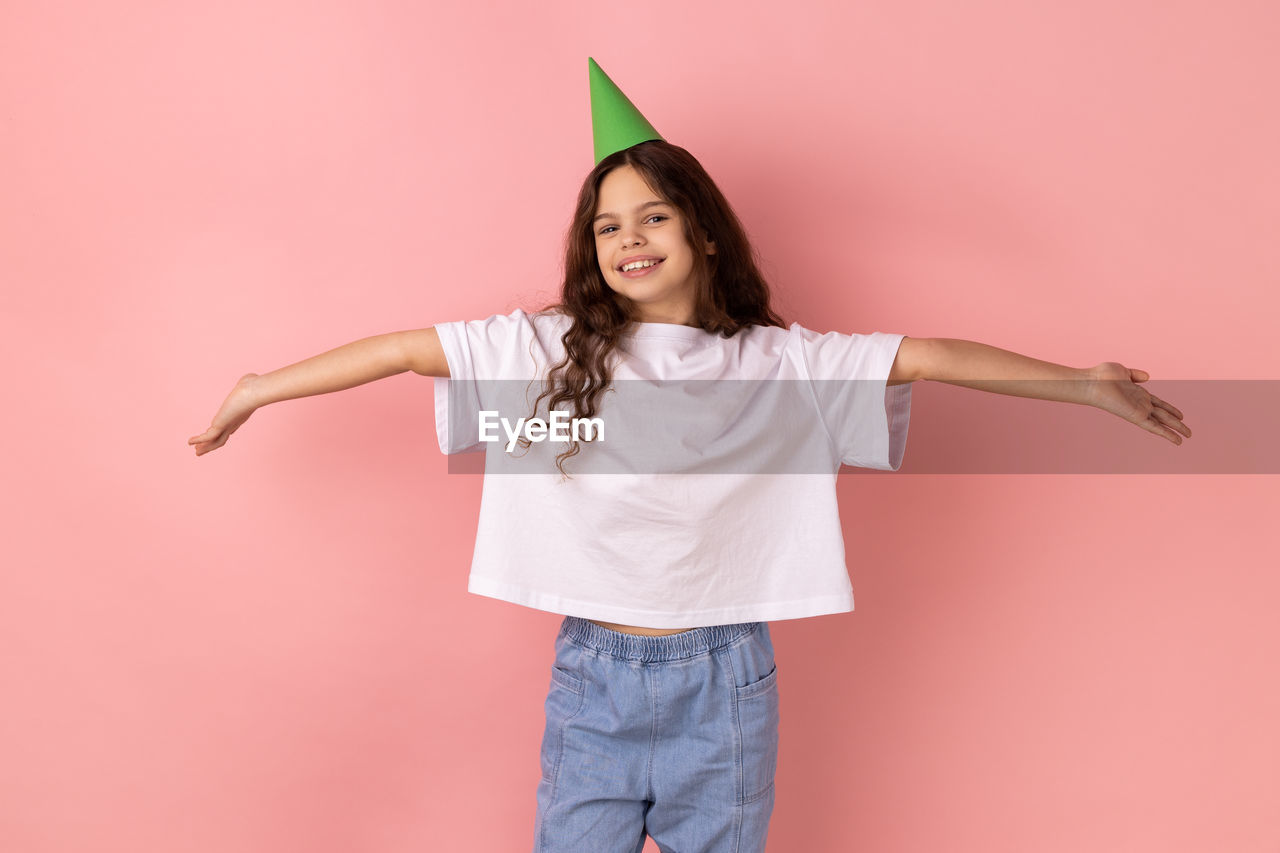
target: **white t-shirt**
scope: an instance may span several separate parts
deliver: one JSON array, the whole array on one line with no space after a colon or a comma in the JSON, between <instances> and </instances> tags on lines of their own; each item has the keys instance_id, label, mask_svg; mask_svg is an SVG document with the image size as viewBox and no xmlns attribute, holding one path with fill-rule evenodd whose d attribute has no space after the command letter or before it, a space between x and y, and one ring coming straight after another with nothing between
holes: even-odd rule
<instances>
[{"instance_id":1,"label":"white t-shirt","mask_svg":"<svg viewBox=\"0 0 1280 853\"><path fill-rule=\"evenodd\" d=\"M800 327L751 326L728 338L684 325L642 322L623 338L614 360L612 392L605 394L597 415L604 428L601 440L580 442L580 454L565 459L566 480L552 464L571 445L545 439L507 450L519 416L530 416L548 369L565 356L561 338L573 321L564 313L515 311L482 320L436 324L451 376L435 379L436 429L442 453L485 451L485 475L468 591L551 612L644 627L676 628L809 617L854 609L834 486L840 464L893 471L901 466L910 415L911 384L886 385L902 335L819 333ZM498 440L480 441L483 423ZM572 416L571 402L555 406ZM545 398L538 413L549 421Z\"/></svg>"}]
</instances>

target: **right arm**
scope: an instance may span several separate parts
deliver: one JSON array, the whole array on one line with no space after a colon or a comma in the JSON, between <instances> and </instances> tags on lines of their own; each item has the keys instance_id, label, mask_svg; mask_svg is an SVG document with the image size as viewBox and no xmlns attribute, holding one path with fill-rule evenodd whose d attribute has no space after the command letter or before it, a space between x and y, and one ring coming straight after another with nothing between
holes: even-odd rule
<instances>
[{"instance_id":1,"label":"right arm","mask_svg":"<svg viewBox=\"0 0 1280 853\"><path fill-rule=\"evenodd\" d=\"M234 431L242 425L256 409L269 403L342 390L409 370L422 375L448 378L449 370L436 329L429 328L391 333L361 339L264 375L248 374L242 377L225 400L208 429L202 434L189 438L188 443L195 446L197 456L222 446Z\"/></svg>"}]
</instances>

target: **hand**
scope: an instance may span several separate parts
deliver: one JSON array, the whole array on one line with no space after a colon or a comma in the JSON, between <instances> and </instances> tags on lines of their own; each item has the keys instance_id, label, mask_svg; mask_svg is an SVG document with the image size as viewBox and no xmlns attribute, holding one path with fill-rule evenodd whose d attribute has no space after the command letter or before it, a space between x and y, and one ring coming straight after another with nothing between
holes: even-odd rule
<instances>
[{"instance_id":1,"label":"hand","mask_svg":"<svg viewBox=\"0 0 1280 853\"><path fill-rule=\"evenodd\" d=\"M188 444L194 444L197 456L221 447L235 430L245 423L258 406L254 400L250 389L258 374L251 373L242 377L225 400L213 419L210 427L204 433L188 438Z\"/></svg>"},{"instance_id":2,"label":"hand","mask_svg":"<svg viewBox=\"0 0 1280 853\"><path fill-rule=\"evenodd\" d=\"M1116 362L1106 362L1089 369L1093 381L1091 404L1121 417L1178 445L1182 443L1180 434L1190 437L1192 433L1182 421L1183 414L1172 405L1154 396L1137 384L1149 380L1149 374L1141 370L1127 368Z\"/></svg>"}]
</instances>

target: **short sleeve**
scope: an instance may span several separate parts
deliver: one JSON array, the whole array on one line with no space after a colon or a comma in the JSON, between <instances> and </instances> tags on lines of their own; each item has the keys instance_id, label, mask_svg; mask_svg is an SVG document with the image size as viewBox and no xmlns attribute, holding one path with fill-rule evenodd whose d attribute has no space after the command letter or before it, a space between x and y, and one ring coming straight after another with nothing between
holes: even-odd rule
<instances>
[{"instance_id":1,"label":"short sleeve","mask_svg":"<svg viewBox=\"0 0 1280 853\"><path fill-rule=\"evenodd\" d=\"M908 383L889 386L887 380L904 335L878 332L867 334L818 333L793 325L813 388L820 414L841 463L856 467L895 471L900 468L904 454L909 422L912 384Z\"/></svg>"},{"instance_id":2,"label":"short sleeve","mask_svg":"<svg viewBox=\"0 0 1280 853\"><path fill-rule=\"evenodd\" d=\"M494 315L482 320L439 323L435 325L449 369L449 378L434 377L434 393L436 432L441 453L448 454L483 451L484 445L479 438L479 414L482 409L498 407L491 399L496 393L497 380L528 379L536 375L538 363L534 353L539 350L537 335L531 316L518 309L507 315Z\"/></svg>"}]
</instances>

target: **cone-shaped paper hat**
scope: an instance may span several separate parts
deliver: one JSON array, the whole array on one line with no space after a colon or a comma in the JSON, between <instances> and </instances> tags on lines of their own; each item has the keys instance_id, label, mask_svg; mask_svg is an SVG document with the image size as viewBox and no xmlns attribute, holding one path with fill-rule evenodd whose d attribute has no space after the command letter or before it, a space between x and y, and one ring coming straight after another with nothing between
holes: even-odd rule
<instances>
[{"instance_id":1,"label":"cone-shaped paper hat","mask_svg":"<svg viewBox=\"0 0 1280 853\"><path fill-rule=\"evenodd\" d=\"M589 57L589 79L595 160L596 164L611 154L648 140L663 139L660 135L593 59Z\"/></svg>"}]
</instances>

